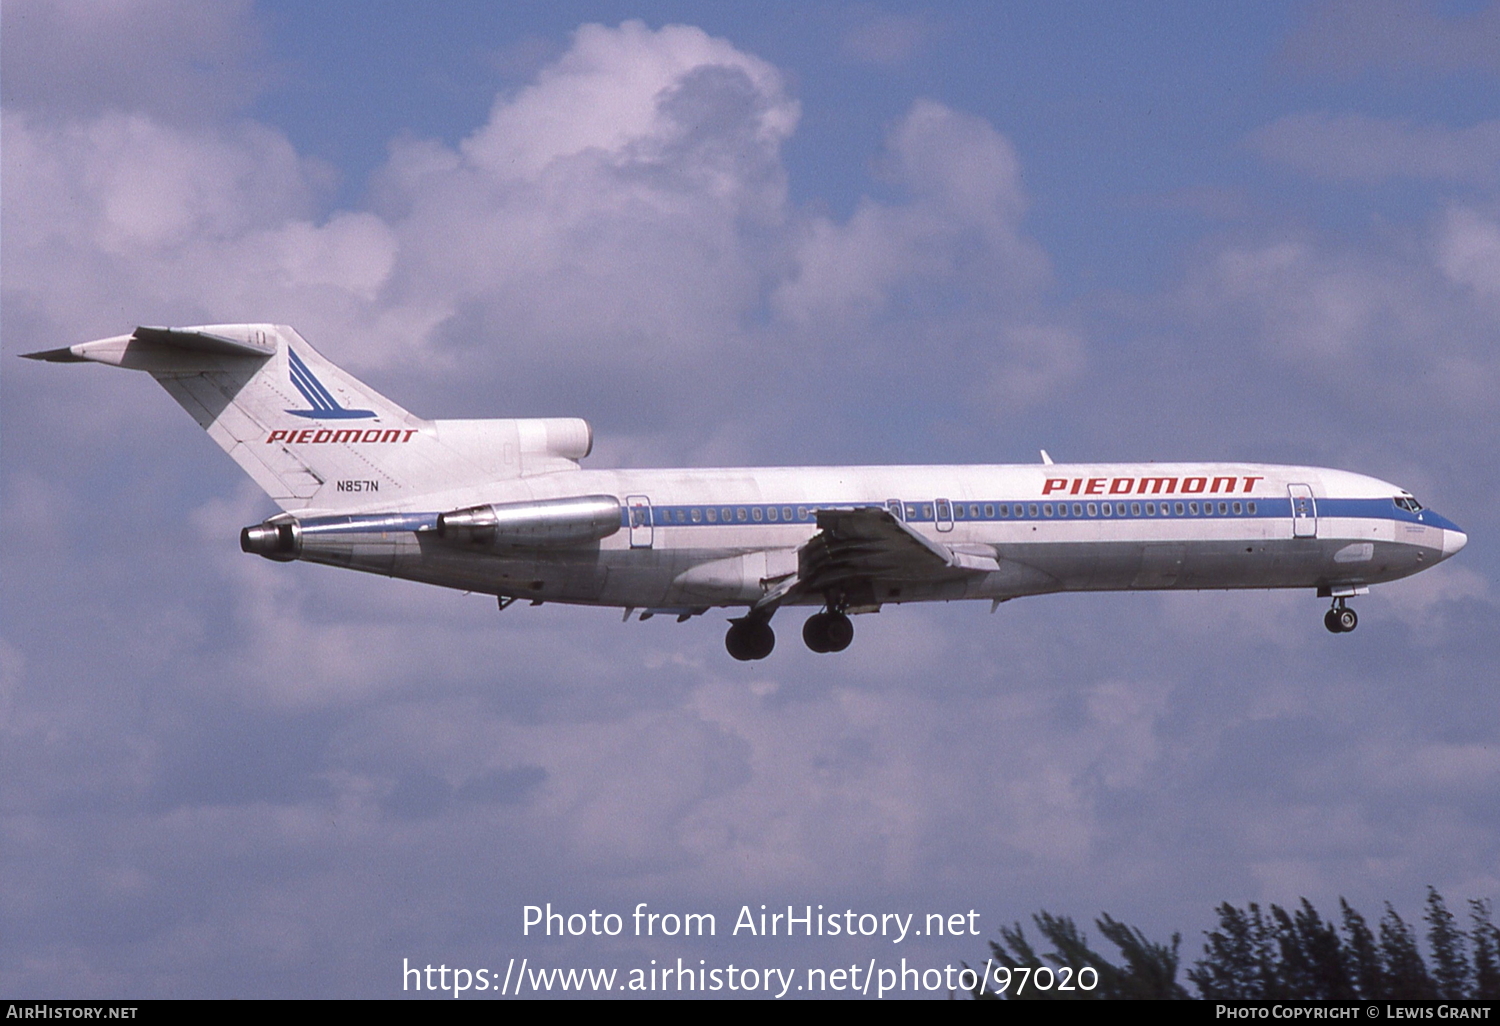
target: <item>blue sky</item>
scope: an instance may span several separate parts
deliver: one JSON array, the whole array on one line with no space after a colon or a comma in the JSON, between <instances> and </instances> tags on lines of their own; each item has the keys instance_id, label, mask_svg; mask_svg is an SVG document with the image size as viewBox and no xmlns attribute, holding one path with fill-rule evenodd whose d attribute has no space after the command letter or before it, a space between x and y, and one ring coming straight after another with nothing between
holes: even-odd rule
<instances>
[{"instance_id":1,"label":"blue sky","mask_svg":"<svg viewBox=\"0 0 1500 1026\"><path fill-rule=\"evenodd\" d=\"M712 911L726 927L744 902L920 913L980 910L985 934L1043 907L1085 919L1105 910L1161 938L1181 929L1189 962L1218 902L1394 903L1412 918L1429 883L1453 900L1500 897L1494 552L1500 301L1500 7L1464 4L1030 5L543 5L4 2L1 294L4 614L0 665L0 990L47 996L392 996L402 959L489 968L509 957L631 968L651 958L756 959L803 967L905 955L934 965L983 958L985 937L912 943L550 940L520 936L521 906ZM244 557L234 539L272 507L147 377L9 358L149 323L290 322L324 353L422 416L587 416L601 466L1003 461L1227 458L1337 466L1401 483L1471 533L1460 558L1361 600L1358 632L1330 637L1311 594L1062 595L1007 605L889 609L861 622L855 647L835 661L786 643L765 664L728 661L717 619L622 624L605 610L512 608L408 584Z\"/></svg>"}]
</instances>

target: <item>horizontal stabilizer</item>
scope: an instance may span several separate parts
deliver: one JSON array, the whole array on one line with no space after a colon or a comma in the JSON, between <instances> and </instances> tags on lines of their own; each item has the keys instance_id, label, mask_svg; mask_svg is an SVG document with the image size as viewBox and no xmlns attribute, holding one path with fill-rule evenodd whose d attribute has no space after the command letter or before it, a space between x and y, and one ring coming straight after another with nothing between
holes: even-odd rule
<instances>
[{"instance_id":1,"label":"horizontal stabilizer","mask_svg":"<svg viewBox=\"0 0 1500 1026\"><path fill-rule=\"evenodd\" d=\"M142 343L167 345L199 352L230 356L270 357L276 353L276 343L262 335L241 340L198 330L142 326L135 329L131 338Z\"/></svg>"},{"instance_id":2,"label":"horizontal stabilizer","mask_svg":"<svg viewBox=\"0 0 1500 1026\"><path fill-rule=\"evenodd\" d=\"M130 334L76 344L65 348L22 354L27 358L53 362L93 362L151 372L180 372L191 373L225 368L225 358L236 364L235 358L269 359L277 354L277 342L272 326L222 326L236 331L237 337L197 328L138 327Z\"/></svg>"}]
</instances>

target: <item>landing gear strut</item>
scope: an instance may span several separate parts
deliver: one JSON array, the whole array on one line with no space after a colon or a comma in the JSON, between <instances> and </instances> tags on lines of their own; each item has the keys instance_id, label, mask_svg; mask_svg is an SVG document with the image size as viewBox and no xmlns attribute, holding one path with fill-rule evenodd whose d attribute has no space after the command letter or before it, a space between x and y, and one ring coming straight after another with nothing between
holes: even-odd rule
<instances>
[{"instance_id":1,"label":"landing gear strut","mask_svg":"<svg viewBox=\"0 0 1500 1026\"><path fill-rule=\"evenodd\" d=\"M1351 608L1347 608L1345 597L1334 598L1333 607L1329 609L1325 615L1325 626L1331 633L1346 633L1354 630L1359 622L1356 612Z\"/></svg>"},{"instance_id":2,"label":"landing gear strut","mask_svg":"<svg viewBox=\"0 0 1500 1026\"><path fill-rule=\"evenodd\" d=\"M768 619L750 615L732 620L725 639L726 650L734 659L742 661L752 661L766 658L774 650L775 636Z\"/></svg>"},{"instance_id":3,"label":"landing gear strut","mask_svg":"<svg viewBox=\"0 0 1500 1026\"><path fill-rule=\"evenodd\" d=\"M806 621L803 630L803 639L809 649L817 653L840 652L847 648L852 641L854 632L852 623L846 614L837 610L826 610L815 614Z\"/></svg>"}]
</instances>

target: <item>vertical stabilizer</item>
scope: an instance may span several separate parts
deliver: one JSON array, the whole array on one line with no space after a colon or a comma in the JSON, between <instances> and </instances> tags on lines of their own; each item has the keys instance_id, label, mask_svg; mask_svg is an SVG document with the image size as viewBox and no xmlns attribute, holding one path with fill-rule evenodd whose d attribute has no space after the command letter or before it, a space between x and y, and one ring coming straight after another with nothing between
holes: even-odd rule
<instances>
[{"instance_id":1,"label":"vertical stabilizer","mask_svg":"<svg viewBox=\"0 0 1500 1026\"><path fill-rule=\"evenodd\" d=\"M569 419L535 420L428 421L415 416L325 359L294 330L284 325L244 324L170 328L139 328L130 334L28 356L59 362L96 362L148 372L285 511L344 511L403 508L421 496L531 474L573 469L592 446L588 424Z\"/></svg>"}]
</instances>

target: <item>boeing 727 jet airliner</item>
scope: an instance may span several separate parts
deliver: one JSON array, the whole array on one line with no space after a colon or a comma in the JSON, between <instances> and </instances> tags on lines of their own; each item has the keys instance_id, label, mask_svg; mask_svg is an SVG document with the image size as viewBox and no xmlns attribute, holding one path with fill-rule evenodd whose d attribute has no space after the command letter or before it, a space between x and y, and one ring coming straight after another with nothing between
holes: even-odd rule
<instances>
[{"instance_id":1,"label":"boeing 727 jet airliner","mask_svg":"<svg viewBox=\"0 0 1500 1026\"><path fill-rule=\"evenodd\" d=\"M720 606L744 610L730 621L725 647L738 660L764 659L775 645L771 619L782 606L812 606L802 637L815 652L842 651L854 637L850 614L874 612L889 603L1014 597L1056 592L1150 589L1307 588L1332 601L1324 623L1334 634L1354 630L1358 619L1346 599L1439 563L1465 546L1466 534L1395 485L1342 470L1240 463L1052 464L1024 465L585 470L578 464L592 448L592 428L578 419L423 420L329 363L287 325L253 324L136 329L134 333L27 355L54 362L95 362L148 372L283 509L241 533L242 550L280 561L304 560L495 595L502 609L518 599L622 607L626 617L674 614L682 620Z\"/></svg>"}]
</instances>

